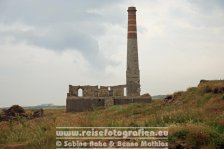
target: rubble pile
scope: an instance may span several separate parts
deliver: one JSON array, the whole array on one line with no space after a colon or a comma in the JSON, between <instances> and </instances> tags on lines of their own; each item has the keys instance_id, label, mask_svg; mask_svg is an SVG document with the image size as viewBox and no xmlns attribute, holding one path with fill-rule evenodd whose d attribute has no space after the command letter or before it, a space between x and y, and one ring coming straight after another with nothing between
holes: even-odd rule
<instances>
[{"instance_id":1,"label":"rubble pile","mask_svg":"<svg viewBox=\"0 0 224 149\"><path fill-rule=\"evenodd\" d=\"M15 105L11 106L11 107L7 109L3 109L1 113L0 114L0 121L4 121L17 120L22 119L20 118L31 119L41 117L43 116L43 109L38 109L33 111L32 114L26 112L21 106L17 105Z\"/></svg>"}]
</instances>

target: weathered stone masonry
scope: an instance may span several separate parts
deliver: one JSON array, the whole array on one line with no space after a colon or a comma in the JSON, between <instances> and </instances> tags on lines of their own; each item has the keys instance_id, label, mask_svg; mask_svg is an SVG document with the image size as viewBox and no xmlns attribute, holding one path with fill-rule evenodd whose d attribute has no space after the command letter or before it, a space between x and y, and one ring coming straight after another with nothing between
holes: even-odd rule
<instances>
[{"instance_id":1,"label":"weathered stone masonry","mask_svg":"<svg viewBox=\"0 0 224 149\"><path fill-rule=\"evenodd\" d=\"M126 85L109 86L92 86L88 85L84 86L75 86L69 85L69 93L66 95L69 96L78 97L78 90L81 89L83 93L82 97L101 97L118 96L124 96L124 90L126 87Z\"/></svg>"},{"instance_id":2,"label":"weathered stone masonry","mask_svg":"<svg viewBox=\"0 0 224 149\"><path fill-rule=\"evenodd\" d=\"M127 67L126 76L127 92L127 96L140 96L140 75L139 68L138 53L137 36L136 17L136 11L137 11L135 7L129 7L127 11L128 11L128 34L127 39L128 37L127 44Z\"/></svg>"},{"instance_id":3,"label":"weathered stone masonry","mask_svg":"<svg viewBox=\"0 0 224 149\"><path fill-rule=\"evenodd\" d=\"M75 112L86 111L94 109L96 107L103 106L107 107L108 106L123 104L141 102L150 102L150 96L146 94L147 95L131 97L127 96L124 95L124 90L126 87L126 85L108 86L99 86L101 87L95 86L88 86L90 85L84 86L75 86L69 85L69 93L67 93L66 107L66 111L69 112ZM78 96L78 90L82 89L82 96Z\"/></svg>"},{"instance_id":4,"label":"weathered stone masonry","mask_svg":"<svg viewBox=\"0 0 224 149\"><path fill-rule=\"evenodd\" d=\"M103 106L107 107L108 106L124 104L133 103L144 103L152 101L150 94L140 95L140 76L139 67L138 54L137 35L136 12L137 11L135 7L129 7L127 11L128 11L128 23L127 56L127 62L126 81L126 85L106 86L92 86L88 85L84 86L77 86L69 85L69 93L67 93L66 106L66 112L77 112L91 110L96 107ZM79 95L79 90L82 90L82 95Z\"/></svg>"}]
</instances>

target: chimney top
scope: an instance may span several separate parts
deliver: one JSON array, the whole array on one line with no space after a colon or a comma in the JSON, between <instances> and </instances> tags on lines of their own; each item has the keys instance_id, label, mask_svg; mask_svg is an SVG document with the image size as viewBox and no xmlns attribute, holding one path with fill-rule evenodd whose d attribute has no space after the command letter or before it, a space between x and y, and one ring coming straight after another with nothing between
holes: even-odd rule
<instances>
[{"instance_id":1,"label":"chimney top","mask_svg":"<svg viewBox=\"0 0 224 149\"><path fill-rule=\"evenodd\" d=\"M137 11L136 8L137 7L132 6L127 8L129 9L126 11Z\"/></svg>"}]
</instances>

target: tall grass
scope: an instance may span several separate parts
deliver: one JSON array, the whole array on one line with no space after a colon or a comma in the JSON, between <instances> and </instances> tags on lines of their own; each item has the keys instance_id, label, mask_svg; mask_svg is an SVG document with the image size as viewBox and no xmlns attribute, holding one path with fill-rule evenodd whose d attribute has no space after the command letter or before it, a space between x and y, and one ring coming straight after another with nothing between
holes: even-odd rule
<instances>
[{"instance_id":1,"label":"tall grass","mask_svg":"<svg viewBox=\"0 0 224 149\"><path fill-rule=\"evenodd\" d=\"M200 86L197 88L190 88L185 92L177 92L174 101L170 103L166 103L161 100L152 101L151 103L137 103L125 105L117 105L106 108L94 108L93 111L74 113L65 113L65 109L45 110L45 114L44 117L31 120L28 120L18 117L17 121L4 122L0 122L0 145L19 143L25 144L25 148L55 148L55 128L61 126L71 126L94 127L101 126L116 127L127 126L136 127L165 126L169 127L169 143L174 146L178 143L193 148L215 148L220 149L224 148L224 105L223 94L218 94L206 93L202 88L205 86Z\"/></svg>"}]
</instances>

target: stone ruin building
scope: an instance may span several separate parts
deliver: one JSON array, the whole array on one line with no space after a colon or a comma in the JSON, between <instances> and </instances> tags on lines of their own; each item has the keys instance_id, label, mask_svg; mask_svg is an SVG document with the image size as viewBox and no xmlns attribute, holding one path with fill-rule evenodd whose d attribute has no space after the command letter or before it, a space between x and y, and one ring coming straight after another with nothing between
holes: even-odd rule
<instances>
[{"instance_id":1,"label":"stone ruin building","mask_svg":"<svg viewBox=\"0 0 224 149\"><path fill-rule=\"evenodd\" d=\"M87 85L83 86L77 85L78 86L69 85L69 93L67 93L66 106L66 112L74 112L87 111L100 106L107 106L124 104L133 103L146 103L151 101L151 96L148 94L140 95L140 77L139 66L138 53L137 36L136 15L136 11L137 11L135 7L129 7L127 11L128 11L128 24L127 47L127 62L126 81L126 85L108 86L97 86L99 85L93 86ZM79 95L80 90L82 95Z\"/></svg>"}]
</instances>

